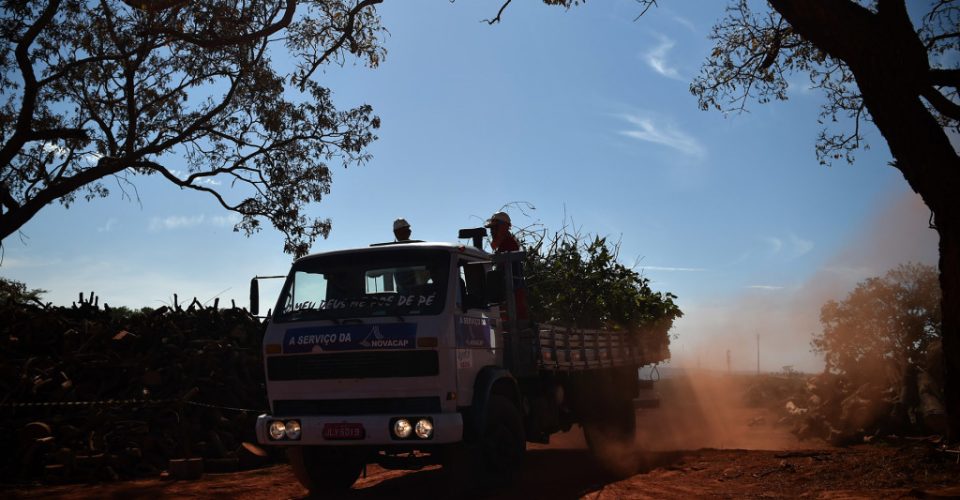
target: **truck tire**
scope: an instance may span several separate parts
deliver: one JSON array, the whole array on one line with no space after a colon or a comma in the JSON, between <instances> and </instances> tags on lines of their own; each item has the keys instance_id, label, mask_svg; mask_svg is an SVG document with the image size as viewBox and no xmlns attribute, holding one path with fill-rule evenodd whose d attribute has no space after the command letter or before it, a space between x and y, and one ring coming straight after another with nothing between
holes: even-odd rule
<instances>
[{"instance_id":1,"label":"truck tire","mask_svg":"<svg viewBox=\"0 0 960 500\"><path fill-rule=\"evenodd\" d=\"M615 400L603 405L604 411L593 416L583 423L584 436L589 449L593 455L599 458L606 458L612 449L619 452L627 451L634 445L636 434L636 413L631 400Z\"/></svg>"},{"instance_id":2,"label":"truck tire","mask_svg":"<svg viewBox=\"0 0 960 500\"><path fill-rule=\"evenodd\" d=\"M287 457L294 473L301 485L310 491L311 495L322 495L343 492L350 489L359 476L364 466L363 462L347 450L304 446L287 448Z\"/></svg>"},{"instance_id":3,"label":"truck tire","mask_svg":"<svg viewBox=\"0 0 960 500\"><path fill-rule=\"evenodd\" d=\"M487 406L487 414L483 432L475 441L463 443L448 450L443 465L444 473L447 479L449 491L455 496L468 496L507 486L513 483L522 468L526 444L524 428L519 410L510 399L496 394L490 396Z\"/></svg>"},{"instance_id":4,"label":"truck tire","mask_svg":"<svg viewBox=\"0 0 960 500\"><path fill-rule=\"evenodd\" d=\"M526 439L521 415L516 405L506 397L494 393L489 399L486 426L478 444L482 482L496 487L507 486L513 483L519 473L524 461Z\"/></svg>"}]
</instances>

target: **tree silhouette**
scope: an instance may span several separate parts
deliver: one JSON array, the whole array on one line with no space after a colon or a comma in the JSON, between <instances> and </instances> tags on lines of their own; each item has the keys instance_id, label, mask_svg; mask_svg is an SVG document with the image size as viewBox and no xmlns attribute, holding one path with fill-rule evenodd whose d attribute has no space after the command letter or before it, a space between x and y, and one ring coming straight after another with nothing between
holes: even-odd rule
<instances>
[{"instance_id":1,"label":"tree silhouette","mask_svg":"<svg viewBox=\"0 0 960 500\"><path fill-rule=\"evenodd\" d=\"M330 220L306 216L303 207L330 192L330 164L354 165L364 163L379 120L368 105L346 110L335 109L330 92L312 78L324 64L343 62L352 55L375 67L384 55L378 39L382 31L374 6L383 0L53 0L30 2L3 1L0 40L0 241L15 233L46 206L56 201L68 206L81 197L88 200L109 195L113 182L125 195L134 190L137 176L158 175L177 186L210 195L225 209L242 216L234 229L252 235L265 219L285 235L285 252L304 255L316 238L329 234ZM296 67L280 73L270 58L279 50L290 55Z\"/></svg>"},{"instance_id":2,"label":"tree silhouette","mask_svg":"<svg viewBox=\"0 0 960 500\"><path fill-rule=\"evenodd\" d=\"M847 374L857 385L870 381L898 384L914 368L924 365L930 345L940 338L940 291L936 270L931 266L910 263L901 265L887 272L884 276L871 278L861 282L841 301L830 300L821 307L820 320L824 330L815 334L811 344L814 351L824 355L827 370Z\"/></svg>"}]
</instances>

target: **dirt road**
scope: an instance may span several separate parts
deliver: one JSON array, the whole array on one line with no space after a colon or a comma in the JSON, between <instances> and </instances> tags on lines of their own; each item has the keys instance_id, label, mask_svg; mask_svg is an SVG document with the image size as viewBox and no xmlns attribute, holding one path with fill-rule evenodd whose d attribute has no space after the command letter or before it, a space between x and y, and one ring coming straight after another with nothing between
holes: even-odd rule
<instances>
[{"instance_id":1,"label":"dirt road","mask_svg":"<svg viewBox=\"0 0 960 500\"><path fill-rule=\"evenodd\" d=\"M882 443L834 449L821 444L797 441L769 410L742 407L739 397L741 391L721 378L698 377L696 383L680 379L663 383L663 407L657 410L640 411L637 446L612 458L624 468L618 476L601 469L589 454L578 429L554 437L550 445L529 445L524 475L512 489L495 493L495 498L529 500L539 498L563 499L670 498L718 497L723 498L780 497L843 498L930 498L960 496L960 466L955 455L937 451L930 442L913 439L888 440ZM0 496L19 498L218 498L247 499L303 498L308 493L298 485L287 465L231 474L208 474L198 481L143 480L109 484L48 486L0 491ZM366 476L358 481L348 498L446 498L445 481L437 467L416 472L391 471L370 465Z\"/></svg>"},{"instance_id":2,"label":"dirt road","mask_svg":"<svg viewBox=\"0 0 960 500\"><path fill-rule=\"evenodd\" d=\"M513 489L497 493L494 498L513 499L549 498L554 499L680 498L713 497L725 498L774 497L850 498L931 498L960 496L960 466L931 454L930 447L919 443L905 443L898 446L861 446L852 448L779 451L705 450L678 452L653 452L639 455L640 461L635 474L622 478L613 477L598 468L584 448L536 448L529 451L524 477ZM288 467L276 466L267 469L231 474L208 474L198 481L171 481L149 480L93 485L76 485L21 489L10 492L14 498L223 498L242 499L305 498L307 492L298 485ZM415 472L388 471L371 465L366 479L361 479L347 498L361 499L384 498L445 498L444 481L438 469Z\"/></svg>"}]
</instances>

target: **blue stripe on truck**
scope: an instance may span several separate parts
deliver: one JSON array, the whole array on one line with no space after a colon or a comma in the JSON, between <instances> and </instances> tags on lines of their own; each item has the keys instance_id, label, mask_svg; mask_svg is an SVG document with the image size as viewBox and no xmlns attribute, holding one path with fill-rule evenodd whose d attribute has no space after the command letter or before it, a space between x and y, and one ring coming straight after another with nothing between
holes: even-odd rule
<instances>
[{"instance_id":1,"label":"blue stripe on truck","mask_svg":"<svg viewBox=\"0 0 960 500\"><path fill-rule=\"evenodd\" d=\"M416 347L416 323L396 323L394 324L340 325L291 328L284 333L283 353L295 353L387 349L412 349Z\"/></svg>"}]
</instances>

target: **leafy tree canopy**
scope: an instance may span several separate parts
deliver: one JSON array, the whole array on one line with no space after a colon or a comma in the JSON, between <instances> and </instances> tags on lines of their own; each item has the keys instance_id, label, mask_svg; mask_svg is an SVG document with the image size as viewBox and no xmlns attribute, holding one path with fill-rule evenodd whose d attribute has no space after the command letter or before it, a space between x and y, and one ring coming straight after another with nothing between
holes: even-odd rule
<instances>
[{"instance_id":1,"label":"leafy tree canopy","mask_svg":"<svg viewBox=\"0 0 960 500\"><path fill-rule=\"evenodd\" d=\"M0 303L31 304L42 304L41 297L47 291L40 289L29 289L26 284L15 280L0 277Z\"/></svg>"},{"instance_id":2,"label":"leafy tree canopy","mask_svg":"<svg viewBox=\"0 0 960 500\"><path fill-rule=\"evenodd\" d=\"M788 77L795 73L806 73L810 87L822 90L826 96L819 121L824 125L817 142L817 157L823 165L840 158L853 163L855 150L863 145L862 122L873 120L861 86L870 87L878 65L886 68L909 89L914 99L923 99L929 112L941 127L960 132L960 106L958 102L960 34L960 7L952 0L935 0L918 9L916 22L910 18L904 0L816 2L810 5L784 0L770 2L771 9L747 0L735 0L728 6L726 16L715 25L710 36L717 43L690 88L703 110L742 111L751 99L761 103L787 99ZM842 30L842 36L829 36L829 30ZM872 50L866 52L861 44L870 44Z\"/></svg>"},{"instance_id":3,"label":"leafy tree canopy","mask_svg":"<svg viewBox=\"0 0 960 500\"><path fill-rule=\"evenodd\" d=\"M0 32L0 240L17 231L41 209L54 201L68 206L80 197L88 199L107 196L114 185L126 194L138 176L158 175L177 186L211 195L224 208L243 217L234 229L250 235L266 220L285 235L284 251L297 255L306 253L314 239L328 235L330 219L312 218L302 211L306 204L319 201L331 188L330 164L355 165L365 162L379 122L368 105L340 111L333 104L330 91L312 79L325 64L342 62L353 56L374 67L386 55L379 38L383 31L374 6L383 0L51 0L32 2L3 0ZM278 49L297 62L290 72L279 71L270 58Z\"/></svg>"},{"instance_id":4,"label":"leafy tree canopy","mask_svg":"<svg viewBox=\"0 0 960 500\"><path fill-rule=\"evenodd\" d=\"M941 335L940 289L936 270L929 265L910 263L901 265L880 277L870 278L862 282L841 301L830 300L822 306L820 318L823 330L813 335L813 351L824 355L827 369L834 372L846 374L857 380L875 380L878 374L887 374L893 381L902 376L910 365L920 365L925 361L928 349Z\"/></svg>"}]
</instances>

